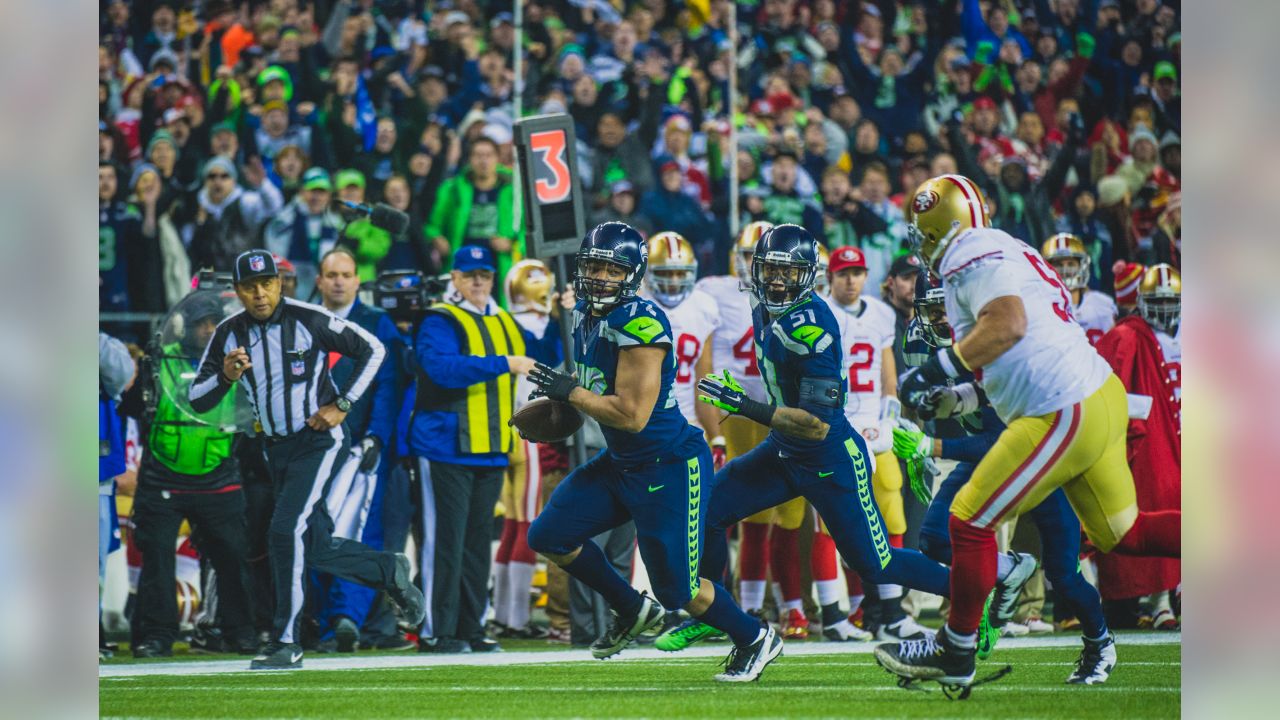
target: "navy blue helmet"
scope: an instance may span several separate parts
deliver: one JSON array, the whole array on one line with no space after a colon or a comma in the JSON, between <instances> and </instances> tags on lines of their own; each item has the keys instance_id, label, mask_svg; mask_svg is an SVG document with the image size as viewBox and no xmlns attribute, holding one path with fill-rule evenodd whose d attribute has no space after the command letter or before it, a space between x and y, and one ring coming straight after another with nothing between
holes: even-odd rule
<instances>
[{"instance_id":1,"label":"navy blue helmet","mask_svg":"<svg viewBox=\"0 0 1280 720\"><path fill-rule=\"evenodd\" d=\"M818 242L806 228L792 224L781 224L768 229L758 240L753 254L751 272L752 279L751 290L756 299L772 314L779 315L806 299L811 293L815 284L819 258Z\"/></svg>"},{"instance_id":2,"label":"navy blue helmet","mask_svg":"<svg viewBox=\"0 0 1280 720\"><path fill-rule=\"evenodd\" d=\"M595 227L585 235L576 257L577 271L574 283L575 293L590 303L594 311L602 313L627 300L636 297L647 268L647 245L641 233L628 224L620 222L606 222ZM587 277L587 263L606 262L623 268L627 273L621 280L595 279Z\"/></svg>"},{"instance_id":3,"label":"navy blue helmet","mask_svg":"<svg viewBox=\"0 0 1280 720\"><path fill-rule=\"evenodd\" d=\"M951 346L953 342L953 334L945 315L945 295L939 278L926 268L917 274L916 287L914 302L916 316L923 332L925 342L931 347L942 348Z\"/></svg>"}]
</instances>

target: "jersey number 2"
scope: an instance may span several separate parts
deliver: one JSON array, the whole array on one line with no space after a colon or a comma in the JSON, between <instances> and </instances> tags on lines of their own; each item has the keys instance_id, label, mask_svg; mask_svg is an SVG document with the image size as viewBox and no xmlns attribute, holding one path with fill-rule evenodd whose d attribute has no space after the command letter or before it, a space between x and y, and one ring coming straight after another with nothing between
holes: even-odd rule
<instances>
[{"instance_id":1,"label":"jersey number 2","mask_svg":"<svg viewBox=\"0 0 1280 720\"><path fill-rule=\"evenodd\" d=\"M849 370L849 392L874 392L876 383L875 378L863 379L860 374L870 369L873 365L875 349L870 343L863 342L852 345L849 350L849 354L852 361Z\"/></svg>"},{"instance_id":2,"label":"jersey number 2","mask_svg":"<svg viewBox=\"0 0 1280 720\"><path fill-rule=\"evenodd\" d=\"M749 328L743 336L733 347L734 358L747 362L745 375L759 377L760 373L754 347L754 342L753 329Z\"/></svg>"},{"instance_id":3,"label":"jersey number 2","mask_svg":"<svg viewBox=\"0 0 1280 720\"><path fill-rule=\"evenodd\" d=\"M1041 256L1030 252L1024 252L1024 255L1045 281L1059 291L1062 302L1053 303L1053 308L1056 315L1065 322L1074 322L1075 319L1071 310L1071 297L1055 272L1047 267Z\"/></svg>"},{"instance_id":4,"label":"jersey number 2","mask_svg":"<svg viewBox=\"0 0 1280 720\"><path fill-rule=\"evenodd\" d=\"M693 377L693 367L700 353L701 345L700 341L693 335L686 333L680 335L676 344L677 373L676 380L680 383L690 383Z\"/></svg>"}]
</instances>

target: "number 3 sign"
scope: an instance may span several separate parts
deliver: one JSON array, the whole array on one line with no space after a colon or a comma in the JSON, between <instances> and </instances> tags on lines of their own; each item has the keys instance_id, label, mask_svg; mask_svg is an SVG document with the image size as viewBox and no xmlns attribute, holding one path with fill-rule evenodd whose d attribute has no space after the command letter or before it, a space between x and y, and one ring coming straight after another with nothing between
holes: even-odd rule
<instances>
[{"instance_id":1,"label":"number 3 sign","mask_svg":"<svg viewBox=\"0 0 1280 720\"><path fill-rule=\"evenodd\" d=\"M531 133L529 140L530 148L533 152L535 161L533 167L536 194L540 204L552 204L562 202L571 195L572 181L567 161L567 144L565 132L559 129Z\"/></svg>"},{"instance_id":2,"label":"number 3 sign","mask_svg":"<svg viewBox=\"0 0 1280 720\"><path fill-rule=\"evenodd\" d=\"M516 122L513 129L524 199L527 256L544 259L576 252L585 231L585 211L574 169L578 163L573 121L567 114L559 114L524 118Z\"/></svg>"}]
</instances>

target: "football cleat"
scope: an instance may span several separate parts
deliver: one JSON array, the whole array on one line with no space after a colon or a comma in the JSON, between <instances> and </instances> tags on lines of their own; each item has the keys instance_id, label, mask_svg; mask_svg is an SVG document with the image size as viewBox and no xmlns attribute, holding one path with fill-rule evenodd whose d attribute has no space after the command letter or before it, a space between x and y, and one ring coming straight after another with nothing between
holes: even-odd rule
<instances>
[{"instance_id":1,"label":"football cleat","mask_svg":"<svg viewBox=\"0 0 1280 720\"><path fill-rule=\"evenodd\" d=\"M1042 634L1055 632L1055 628L1053 624L1049 623L1038 617L1029 617L1025 623L1024 623L1030 634Z\"/></svg>"},{"instance_id":2,"label":"football cleat","mask_svg":"<svg viewBox=\"0 0 1280 720\"><path fill-rule=\"evenodd\" d=\"M1155 630L1170 631L1175 631L1180 629L1180 623L1170 608L1160 608L1152 618L1151 625Z\"/></svg>"},{"instance_id":3,"label":"football cleat","mask_svg":"<svg viewBox=\"0 0 1280 720\"><path fill-rule=\"evenodd\" d=\"M1011 621L1006 623L1000 628L1001 637L1022 637L1026 636L1031 632L1026 625Z\"/></svg>"},{"instance_id":4,"label":"football cleat","mask_svg":"<svg viewBox=\"0 0 1280 720\"><path fill-rule=\"evenodd\" d=\"M725 660L725 671L714 676L716 680L722 682L750 682L758 679L767 665L783 652L783 640L771 626L765 626L761 631L756 641L745 647L734 646Z\"/></svg>"},{"instance_id":5,"label":"football cleat","mask_svg":"<svg viewBox=\"0 0 1280 720\"><path fill-rule=\"evenodd\" d=\"M1105 638L1099 641L1084 638L1084 646L1077 660L1075 669L1065 682L1069 684L1078 684L1091 685L1104 683L1115 666L1117 661L1114 635L1108 633Z\"/></svg>"},{"instance_id":6,"label":"football cleat","mask_svg":"<svg viewBox=\"0 0 1280 720\"><path fill-rule=\"evenodd\" d=\"M876 662L890 672L908 681L917 680L934 680L944 685L966 687L972 684L977 671L974 650L961 648L953 644L945 629L920 640L881 644L874 649Z\"/></svg>"},{"instance_id":7,"label":"football cleat","mask_svg":"<svg viewBox=\"0 0 1280 720\"><path fill-rule=\"evenodd\" d=\"M823 628L823 636L827 641L838 642L867 642L876 638L872 633L858 627L847 619Z\"/></svg>"},{"instance_id":8,"label":"football cleat","mask_svg":"<svg viewBox=\"0 0 1280 720\"><path fill-rule=\"evenodd\" d=\"M303 649L298 645L293 643L269 642L261 653L253 658L250 665L250 670L266 670L297 669L302 667Z\"/></svg>"},{"instance_id":9,"label":"football cleat","mask_svg":"<svg viewBox=\"0 0 1280 720\"><path fill-rule=\"evenodd\" d=\"M597 659L604 659L615 655L633 642L636 637L647 630L661 624L665 617L665 609L646 593L641 596L642 602L639 611L635 616L624 618L611 611L612 620L606 633L591 644L592 655Z\"/></svg>"},{"instance_id":10,"label":"football cleat","mask_svg":"<svg viewBox=\"0 0 1280 720\"><path fill-rule=\"evenodd\" d=\"M690 618L666 630L656 639L654 644L657 649L667 652L674 652L682 650L702 640L724 635L723 631L706 624L694 618Z\"/></svg>"},{"instance_id":11,"label":"football cleat","mask_svg":"<svg viewBox=\"0 0 1280 720\"><path fill-rule=\"evenodd\" d=\"M1001 635L1001 629L993 626L990 620L991 607L994 591L986 599L980 621L978 632L976 655L979 660L986 660L992 653Z\"/></svg>"},{"instance_id":12,"label":"football cleat","mask_svg":"<svg viewBox=\"0 0 1280 720\"><path fill-rule=\"evenodd\" d=\"M882 641L909 641L920 640L932 635L933 631L921 625L910 615L906 615L901 619L895 622L881 625L876 629L876 638Z\"/></svg>"},{"instance_id":13,"label":"football cleat","mask_svg":"<svg viewBox=\"0 0 1280 720\"><path fill-rule=\"evenodd\" d=\"M360 637L359 629L351 619L344 616L340 617L334 628L334 637L336 641L336 651L342 653L350 653L354 652Z\"/></svg>"},{"instance_id":14,"label":"football cleat","mask_svg":"<svg viewBox=\"0 0 1280 720\"><path fill-rule=\"evenodd\" d=\"M425 598L422 591L412 582L412 569L408 557L402 553L395 553L395 568L390 586L386 588L387 597L399 608L405 621L411 626L415 627L421 625L425 617L426 611Z\"/></svg>"},{"instance_id":15,"label":"football cleat","mask_svg":"<svg viewBox=\"0 0 1280 720\"><path fill-rule=\"evenodd\" d=\"M782 631L784 639L789 640L804 640L808 638L809 634L809 622L803 611L799 609L791 609L784 614L782 625Z\"/></svg>"},{"instance_id":16,"label":"football cleat","mask_svg":"<svg viewBox=\"0 0 1280 720\"><path fill-rule=\"evenodd\" d=\"M1038 566L1036 559L1031 554L1010 552L1006 554L1013 560L1013 565L1008 574L996 582L990 607L991 622L993 626L998 628L1003 626L1014 616L1022 589L1032 578Z\"/></svg>"}]
</instances>

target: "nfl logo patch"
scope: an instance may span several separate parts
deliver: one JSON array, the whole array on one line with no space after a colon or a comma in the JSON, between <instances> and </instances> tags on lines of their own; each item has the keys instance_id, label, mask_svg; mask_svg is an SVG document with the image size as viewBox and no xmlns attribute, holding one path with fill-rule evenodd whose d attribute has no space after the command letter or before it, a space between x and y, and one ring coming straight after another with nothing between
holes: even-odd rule
<instances>
[{"instance_id":1,"label":"nfl logo patch","mask_svg":"<svg viewBox=\"0 0 1280 720\"><path fill-rule=\"evenodd\" d=\"M303 375L305 371L305 362L302 360L295 360L291 362L291 371L293 375L298 376Z\"/></svg>"},{"instance_id":2,"label":"nfl logo patch","mask_svg":"<svg viewBox=\"0 0 1280 720\"><path fill-rule=\"evenodd\" d=\"M249 257L249 264L251 271L257 272L263 270L265 266L265 261L262 255L254 255Z\"/></svg>"}]
</instances>

